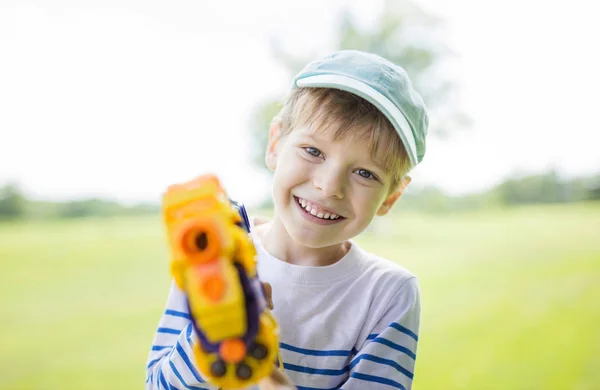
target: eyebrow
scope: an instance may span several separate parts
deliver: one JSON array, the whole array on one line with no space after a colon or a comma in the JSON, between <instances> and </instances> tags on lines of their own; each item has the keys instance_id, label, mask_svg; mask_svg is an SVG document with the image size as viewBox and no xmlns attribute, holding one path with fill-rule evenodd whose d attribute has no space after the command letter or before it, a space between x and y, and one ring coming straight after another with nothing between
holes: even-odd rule
<instances>
[{"instance_id":1,"label":"eyebrow","mask_svg":"<svg viewBox=\"0 0 600 390\"><path fill-rule=\"evenodd\" d=\"M385 166L385 165L382 161L376 160L371 159L371 162L384 173L387 174L389 173Z\"/></svg>"},{"instance_id":2,"label":"eyebrow","mask_svg":"<svg viewBox=\"0 0 600 390\"><path fill-rule=\"evenodd\" d=\"M316 138L314 135L317 132L313 131L303 131L301 134L302 137L306 137L311 139L314 140L322 140L322 138L317 136Z\"/></svg>"}]
</instances>

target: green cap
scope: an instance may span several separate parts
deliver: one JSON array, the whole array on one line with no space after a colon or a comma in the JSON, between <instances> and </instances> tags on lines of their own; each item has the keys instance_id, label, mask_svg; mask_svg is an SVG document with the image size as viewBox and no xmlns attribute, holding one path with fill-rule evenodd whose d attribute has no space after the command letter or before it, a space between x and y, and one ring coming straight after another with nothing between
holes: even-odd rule
<instances>
[{"instance_id":1,"label":"green cap","mask_svg":"<svg viewBox=\"0 0 600 390\"><path fill-rule=\"evenodd\" d=\"M408 153L412 168L421 162L425 153L428 127L428 115L423 99L414 89L406 71L402 68L386 59L374 54L355 50L343 50L335 52L324 58L313 62L309 64L295 76L292 88L317 87L338 89L353 93L368 101L378 108L389 120L399 135Z\"/></svg>"}]
</instances>

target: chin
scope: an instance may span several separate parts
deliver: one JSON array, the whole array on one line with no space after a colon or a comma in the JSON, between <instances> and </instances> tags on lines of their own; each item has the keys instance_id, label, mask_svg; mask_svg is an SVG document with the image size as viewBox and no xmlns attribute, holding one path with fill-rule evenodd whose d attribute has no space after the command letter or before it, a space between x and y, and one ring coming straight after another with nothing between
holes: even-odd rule
<instances>
[{"instance_id":1,"label":"chin","mask_svg":"<svg viewBox=\"0 0 600 390\"><path fill-rule=\"evenodd\" d=\"M298 224L291 220L291 226L287 225L286 230L293 241L307 248L316 249L329 247L341 244L347 240L344 238L340 238L339 235L335 236L325 237L317 232L309 228L311 227L304 227L300 228Z\"/></svg>"},{"instance_id":2,"label":"chin","mask_svg":"<svg viewBox=\"0 0 600 390\"><path fill-rule=\"evenodd\" d=\"M318 237L315 233L300 227L291 220L290 226L286 226L287 231L289 236L296 242L306 247L313 248L318 248L323 246L324 241L322 237Z\"/></svg>"},{"instance_id":3,"label":"chin","mask_svg":"<svg viewBox=\"0 0 600 390\"><path fill-rule=\"evenodd\" d=\"M328 247L338 244L339 244L338 240L329 240L331 241L320 239L321 238L312 239L308 239L305 237L300 237L299 238L295 238L293 239L305 247L313 249L316 249Z\"/></svg>"}]
</instances>

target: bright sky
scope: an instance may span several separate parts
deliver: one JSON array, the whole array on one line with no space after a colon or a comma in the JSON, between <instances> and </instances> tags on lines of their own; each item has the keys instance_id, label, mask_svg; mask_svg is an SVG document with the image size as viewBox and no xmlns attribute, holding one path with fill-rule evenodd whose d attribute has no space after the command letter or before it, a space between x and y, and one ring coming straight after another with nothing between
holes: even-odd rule
<instances>
[{"instance_id":1,"label":"bright sky","mask_svg":"<svg viewBox=\"0 0 600 390\"><path fill-rule=\"evenodd\" d=\"M269 177L249 163L249 122L253 107L263 99L287 88L291 81L267 49L269 35L278 35L292 52L325 54L339 5L349 4L367 25L378 12L380 0L352 0L285 2L271 0L215 2L184 0L169 2L121 0L87 2L60 0L51 2L6 0L0 3L0 183L16 178L32 196L55 199L94 195L109 196L123 201L158 200L166 185L207 172L219 173L232 196L249 204L270 193ZM455 98L472 120L472 127L445 140L430 139L424 162L412 173L417 185L436 184L453 193L475 191L491 185L516 172L538 172L554 166L563 174L576 175L600 172L600 120L597 114L600 60L597 42L600 33L595 2L576 0L565 2L531 1L421 0L447 21L446 40L461 57L453 66L461 92Z\"/></svg>"}]
</instances>

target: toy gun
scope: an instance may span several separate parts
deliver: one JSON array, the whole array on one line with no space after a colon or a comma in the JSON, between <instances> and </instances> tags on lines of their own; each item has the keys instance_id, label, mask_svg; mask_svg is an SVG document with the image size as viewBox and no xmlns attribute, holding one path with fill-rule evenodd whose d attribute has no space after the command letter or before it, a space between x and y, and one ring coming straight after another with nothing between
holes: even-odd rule
<instances>
[{"instance_id":1,"label":"toy gun","mask_svg":"<svg viewBox=\"0 0 600 390\"><path fill-rule=\"evenodd\" d=\"M194 328L199 340L192 348L198 368L205 380L223 388L232 389L244 388L257 383L263 378L270 375L276 365L282 367L279 357L279 327L267 308L264 288L257 275L255 248L248 234L250 225L244 206L230 200L216 176L205 175L188 182L171 185L164 194L162 200L163 221L166 227L171 258L171 273L178 287L184 292Z\"/></svg>"}]
</instances>

